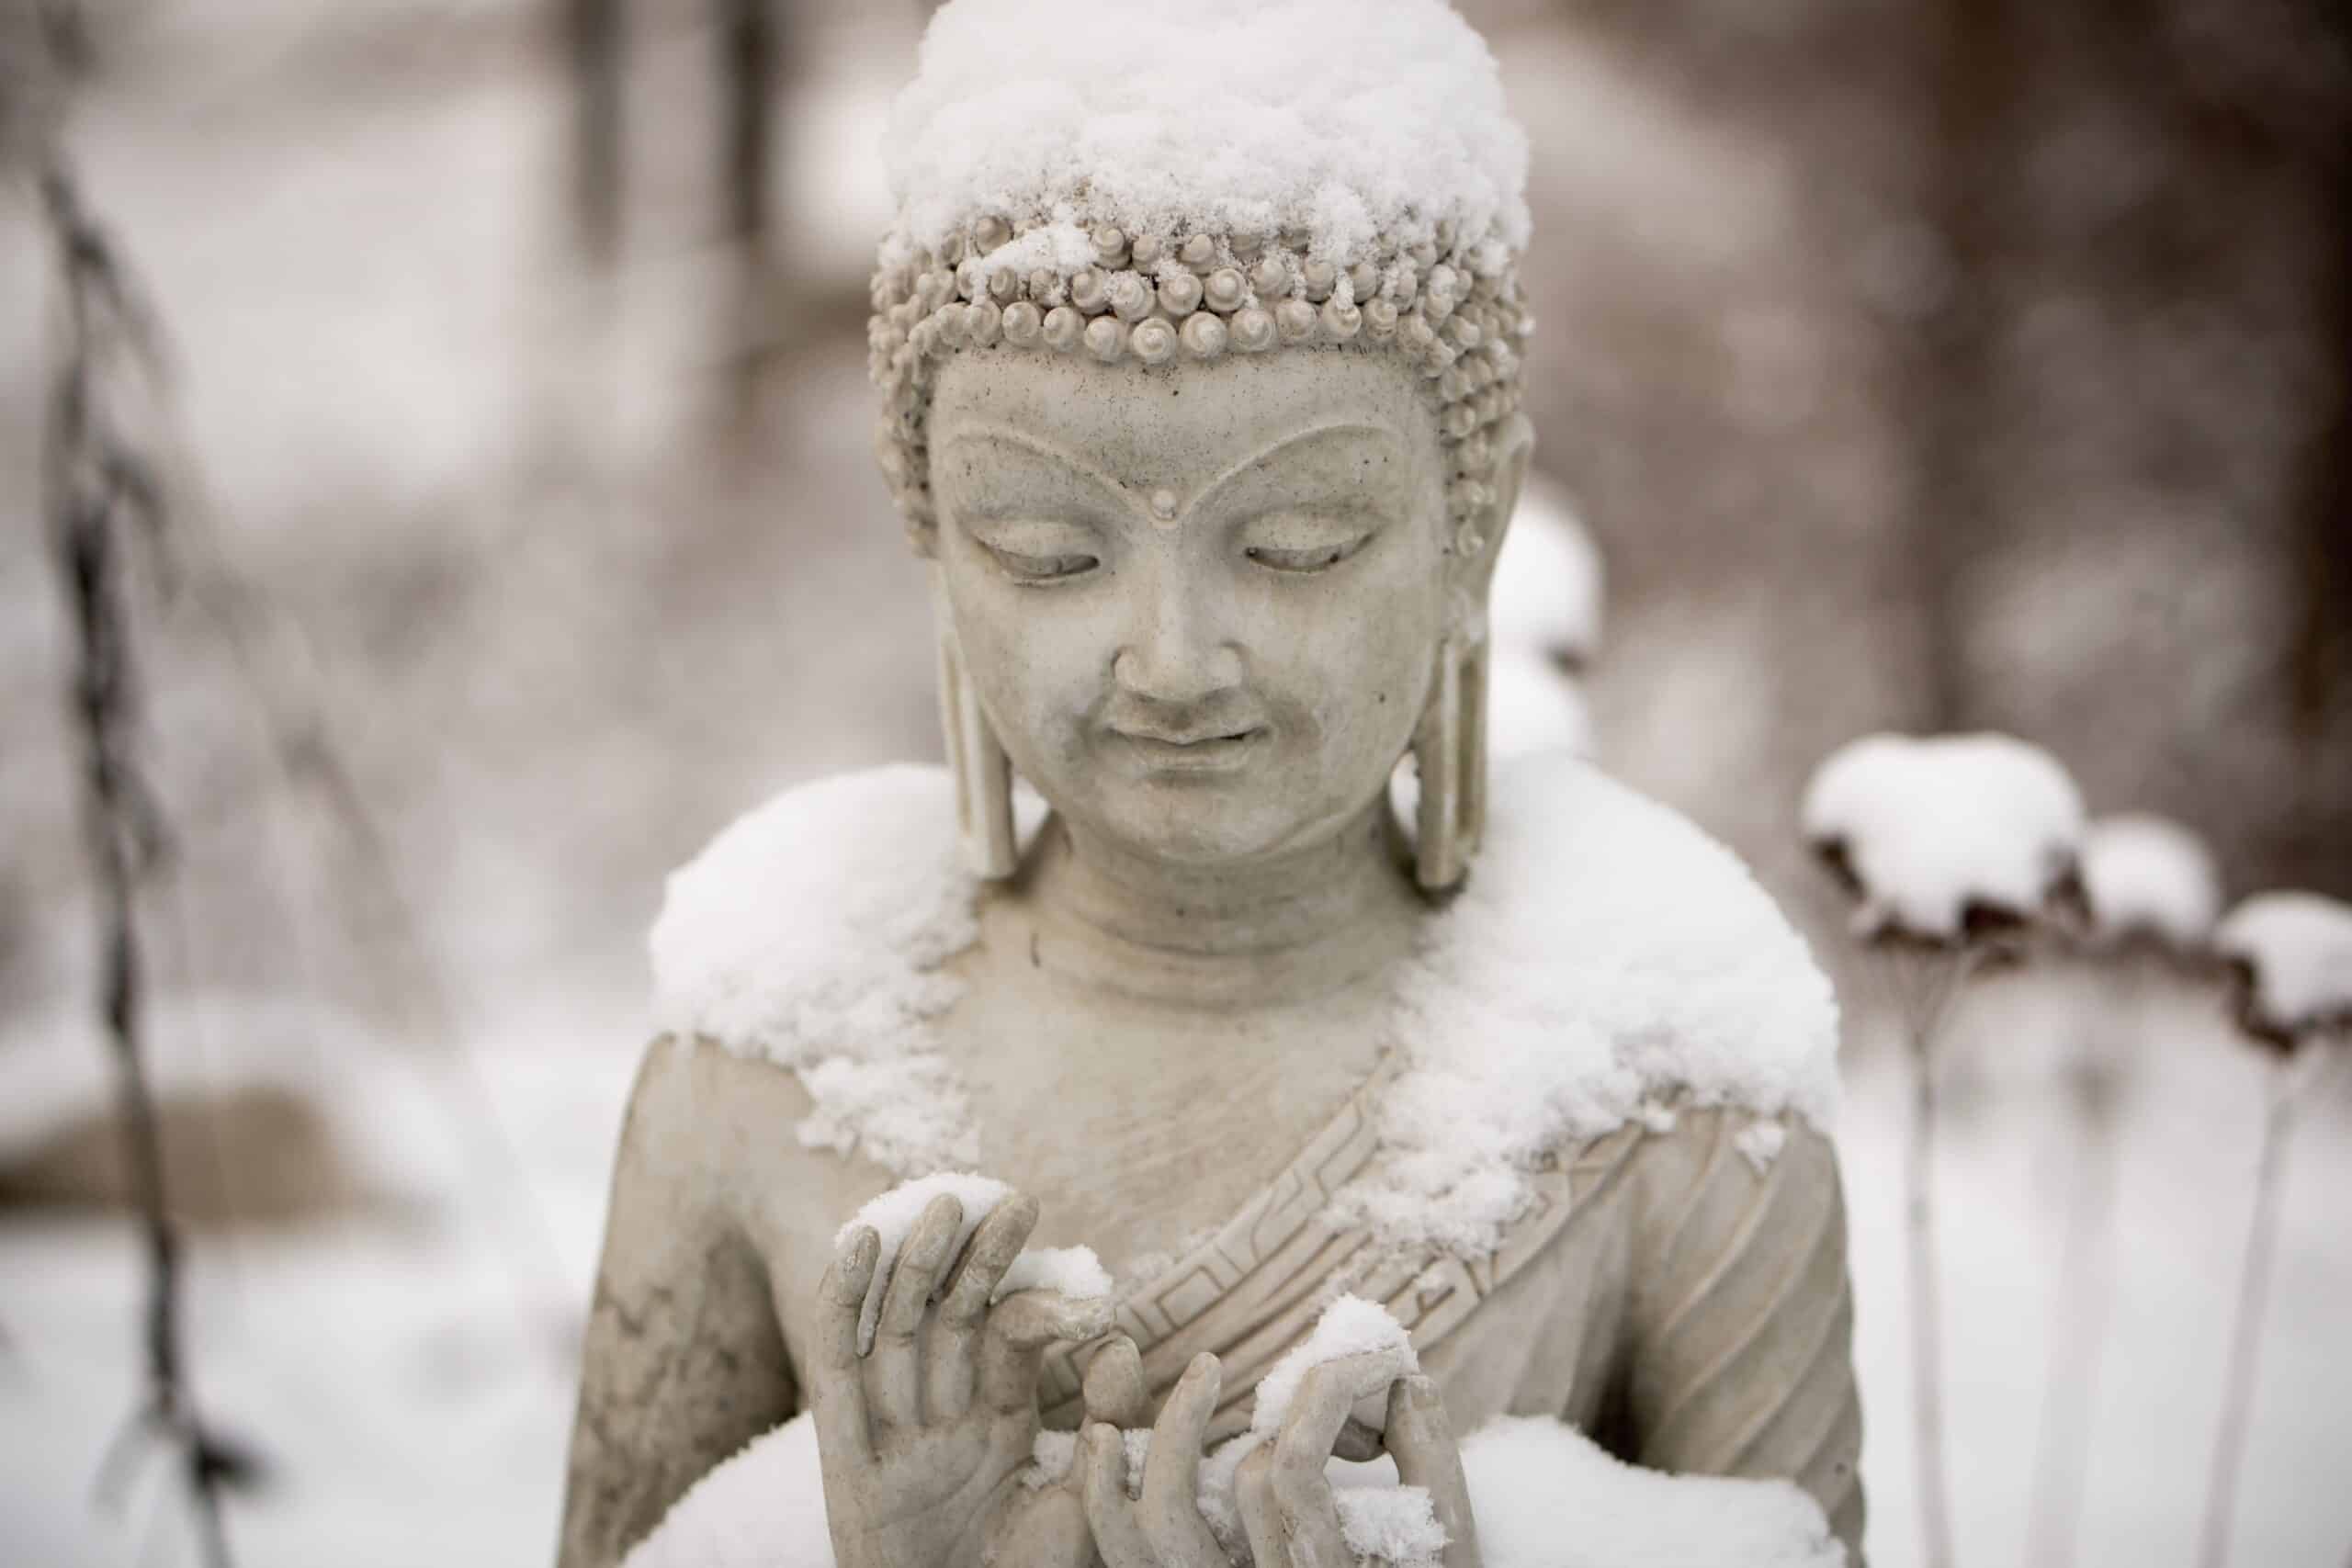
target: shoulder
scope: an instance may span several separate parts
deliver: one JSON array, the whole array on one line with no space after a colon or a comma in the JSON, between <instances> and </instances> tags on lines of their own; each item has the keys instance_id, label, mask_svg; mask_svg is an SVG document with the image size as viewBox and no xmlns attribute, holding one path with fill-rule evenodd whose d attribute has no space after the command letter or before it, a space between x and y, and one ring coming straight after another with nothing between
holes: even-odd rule
<instances>
[{"instance_id":1,"label":"shoulder","mask_svg":"<svg viewBox=\"0 0 2352 1568\"><path fill-rule=\"evenodd\" d=\"M820 1047L828 1053L890 1043L883 1037L953 1000L939 965L977 938L977 884L957 863L953 782L939 767L902 764L830 776L789 788L732 822L670 878L650 940L658 1030L787 1061Z\"/></svg>"},{"instance_id":2,"label":"shoulder","mask_svg":"<svg viewBox=\"0 0 2352 1568\"><path fill-rule=\"evenodd\" d=\"M1498 769L1491 786L1486 840L1468 887L1439 920L1439 945L1510 989L1532 1021L1577 1031L1649 1095L1679 1094L1699 1103L1733 1103L1768 1113L1794 1110L1826 1127L1834 1113L1838 1015L1834 992L1802 937L1737 856L1679 813L1619 784L1578 758L1551 755L1525 758Z\"/></svg>"}]
</instances>

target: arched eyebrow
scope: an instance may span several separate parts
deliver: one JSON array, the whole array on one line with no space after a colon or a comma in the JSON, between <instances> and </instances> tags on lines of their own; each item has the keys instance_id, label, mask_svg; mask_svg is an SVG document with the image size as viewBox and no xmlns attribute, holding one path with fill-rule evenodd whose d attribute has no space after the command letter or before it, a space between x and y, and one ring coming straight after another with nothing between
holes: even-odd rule
<instances>
[{"instance_id":1,"label":"arched eyebrow","mask_svg":"<svg viewBox=\"0 0 2352 1568\"><path fill-rule=\"evenodd\" d=\"M978 422L958 430L942 446L943 452L969 441L989 441L1010 446L1057 463L1114 494L1132 510L1145 504L1139 491L1071 451L1014 426ZM1332 420L1292 432L1229 465L1200 489L1186 508L1187 514L1197 510L1239 477L1296 446L1338 434L1362 434L1396 445L1396 433L1380 423L1360 420Z\"/></svg>"}]
</instances>

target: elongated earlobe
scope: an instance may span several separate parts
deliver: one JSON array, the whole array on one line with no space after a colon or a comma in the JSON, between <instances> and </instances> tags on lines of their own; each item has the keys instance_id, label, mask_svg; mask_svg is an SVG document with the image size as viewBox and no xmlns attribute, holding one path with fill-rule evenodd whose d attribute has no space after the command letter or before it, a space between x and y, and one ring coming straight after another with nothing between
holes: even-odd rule
<instances>
[{"instance_id":1,"label":"elongated earlobe","mask_svg":"<svg viewBox=\"0 0 2352 1568\"><path fill-rule=\"evenodd\" d=\"M996 880L1010 876L1017 866L1018 850L1012 797L1012 767L967 675L954 627L952 613L935 564L933 570L934 620L937 641L940 703L947 764L954 782L958 836L967 868L983 879Z\"/></svg>"},{"instance_id":2,"label":"elongated earlobe","mask_svg":"<svg viewBox=\"0 0 2352 1568\"><path fill-rule=\"evenodd\" d=\"M1419 782L1417 879L1423 889L1433 892L1452 889L1463 880L1483 834L1486 808L1487 648L1484 640L1457 631L1442 641L1430 699L1412 745Z\"/></svg>"}]
</instances>

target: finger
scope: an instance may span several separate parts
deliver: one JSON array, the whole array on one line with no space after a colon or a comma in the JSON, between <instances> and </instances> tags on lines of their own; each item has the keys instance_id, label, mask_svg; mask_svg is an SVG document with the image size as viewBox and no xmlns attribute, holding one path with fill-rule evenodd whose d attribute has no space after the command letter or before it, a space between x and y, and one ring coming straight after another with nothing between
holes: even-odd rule
<instances>
[{"instance_id":1,"label":"finger","mask_svg":"<svg viewBox=\"0 0 2352 1568\"><path fill-rule=\"evenodd\" d=\"M872 1453L857 1344L862 1306L879 1256L878 1235L869 1227L859 1227L840 1247L820 1283L816 1329L809 1359L812 1413L823 1457L834 1461Z\"/></svg>"},{"instance_id":2,"label":"finger","mask_svg":"<svg viewBox=\"0 0 2352 1568\"><path fill-rule=\"evenodd\" d=\"M1131 1338L1116 1334L1094 1353L1085 1371L1082 1387L1086 1421L1105 1423L1121 1429L1144 1426L1148 1417L1148 1393L1142 1370L1140 1354Z\"/></svg>"},{"instance_id":3,"label":"finger","mask_svg":"<svg viewBox=\"0 0 2352 1568\"><path fill-rule=\"evenodd\" d=\"M1272 1448L1261 1445L1243 1460L1236 1472L1236 1495L1252 1562L1259 1568L1291 1568L1292 1562L1279 1521L1272 1484L1273 1456Z\"/></svg>"},{"instance_id":4,"label":"finger","mask_svg":"<svg viewBox=\"0 0 2352 1568\"><path fill-rule=\"evenodd\" d=\"M950 1273L940 1307L924 1343L923 1393L932 1420L961 1418L971 1406L977 1378L976 1348L993 1292L1035 1225L1038 1211L1036 1201L1024 1196L1001 1204L983 1221Z\"/></svg>"},{"instance_id":5,"label":"finger","mask_svg":"<svg viewBox=\"0 0 2352 1568\"><path fill-rule=\"evenodd\" d=\"M1337 1563L1350 1562L1326 1472L1335 1443L1369 1376L1375 1375L1384 1358L1367 1355L1349 1357L1313 1367L1303 1378L1274 1441L1272 1483L1280 1522L1295 1552L1305 1561Z\"/></svg>"},{"instance_id":6,"label":"finger","mask_svg":"<svg viewBox=\"0 0 2352 1568\"><path fill-rule=\"evenodd\" d=\"M1146 1464L1139 1515L1147 1536L1166 1568L1216 1568L1223 1554L1198 1507L1198 1472L1206 1435L1221 1391L1221 1364L1212 1352L1195 1356L1170 1395L1154 1427L1152 1442Z\"/></svg>"},{"instance_id":7,"label":"finger","mask_svg":"<svg viewBox=\"0 0 2352 1568\"><path fill-rule=\"evenodd\" d=\"M1086 1426L1080 1438L1087 1461L1081 1493L1096 1546L1108 1568L1162 1568L1138 1522L1127 1495L1124 1440L1117 1430L1100 1422Z\"/></svg>"},{"instance_id":8,"label":"finger","mask_svg":"<svg viewBox=\"0 0 2352 1568\"><path fill-rule=\"evenodd\" d=\"M1040 1360L1046 1346L1063 1341L1082 1343L1106 1333L1111 1324L1112 1303L1100 1298L1075 1300L1053 1292L1031 1291L1011 1296L989 1311L979 1350L979 1395L989 1409L1010 1413L1034 1409Z\"/></svg>"},{"instance_id":9,"label":"finger","mask_svg":"<svg viewBox=\"0 0 2352 1568\"><path fill-rule=\"evenodd\" d=\"M1465 1475L1449 1417L1434 1381L1417 1374L1398 1381L1390 1390L1385 1441L1396 1464L1401 1484L1423 1487L1429 1494L1436 1518L1445 1531L1448 1542L1442 1560L1445 1568L1476 1568L1480 1560L1475 1520L1468 1495Z\"/></svg>"},{"instance_id":10,"label":"finger","mask_svg":"<svg viewBox=\"0 0 2352 1568\"><path fill-rule=\"evenodd\" d=\"M877 1320L867 1374L871 1414L876 1424L907 1427L921 1423L921 1386L916 1356L916 1339L935 1280L947 1264L961 1221L961 1205L952 1194L941 1194L927 1205L910 1237L901 1247Z\"/></svg>"}]
</instances>

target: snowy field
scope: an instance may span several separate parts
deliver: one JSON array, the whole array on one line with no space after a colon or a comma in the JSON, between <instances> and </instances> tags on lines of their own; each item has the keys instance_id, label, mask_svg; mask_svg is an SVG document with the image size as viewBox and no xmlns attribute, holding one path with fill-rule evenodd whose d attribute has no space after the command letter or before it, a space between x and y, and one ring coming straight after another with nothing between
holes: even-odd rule
<instances>
[{"instance_id":1,"label":"snowy field","mask_svg":"<svg viewBox=\"0 0 2352 1568\"><path fill-rule=\"evenodd\" d=\"M697 445L709 367L711 248L688 221L695 148L655 141L632 200L663 234L599 284L559 267L562 94L505 0L371 0L320 13L288 0L164 6L72 132L93 203L119 222L175 331L184 406L220 541L319 642L318 683L383 818L445 1004L432 1014L337 998L376 931L308 915L349 894L302 804L253 766L254 720L203 682L224 661L217 644L172 640L156 683L159 774L192 840L185 897L158 917L157 1070L167 1090L277 1087L313 1114L339 1190L279 1223L206 1225L189 1248L190 1359L205 1410L263 1459L263 1485L232 1503L231 1534L243 1568L500 1568L551 1559L577 1352L621 1109L645 1032L648 977L639 942L662 875L731 815L787 781L931 749L931 658L922 602L867 456L867 392L856 333L796 344L776 371L754 450ZM2066 1215L2088 1146L2066 1055L2085 1040L2111 1041L2125 1065L2110 1122L2118 1179L2078 1562L2179 1568L2192 1562L2256 1165L2265 1075L2207 990L2151 977L2125 989L2052 973L1984 982L1949 1029L1940 1197L1954 1491L1962 1568L2024 1562ZM119 1220L30 1205L0 1210L0 1563L82 1568L192 1562L174 1489L157 1465L107 1467L134 1401L141 1273L136 1235ZM8 881L39 891L55 962L0 971L0 1164L106 1113L107 1083L85 1005L52 588L26 526L0 552L0 812ZM2311 1107L2294 1147L2234 1561L2247 1568L2340 1568L2352 1550L2352 1072ZM1770 743L1774 687L1742 638L1751 623L1690 605L1629 626L1593 680L1600 750L1725 832L1801 868L1792 809L1785 841L1754 836L1759 797L1724 783ZM1900 1157L1910 1082L1855 954L1826 940L1849 1010L1843 1151L1853 1229L1873 1562L1916 1564ZM42 259L29 209L12 194L0 217L0 502L30 518ZM1594 156L1593 181L1645 170L1635 193L1687 261L1735 225L1720 197L1770 203L1769 184ZM831 186L793 254L855 287L880 205L874 190ZM815 168L870 128L871 86L837 76L793 159ZM1638 90L1587 62L1545 115L1639 125ZM704 40L660 36L639 89L650 104L695 87ZM440 13L458 43L440 52L386 50L420 9ZM196 1141L233 1209L247 1155ZM1827 900L1800 868L1774 888L1819 915ZM228 19L301 47L239 48Z\"/></svg>"}]
</instances>

